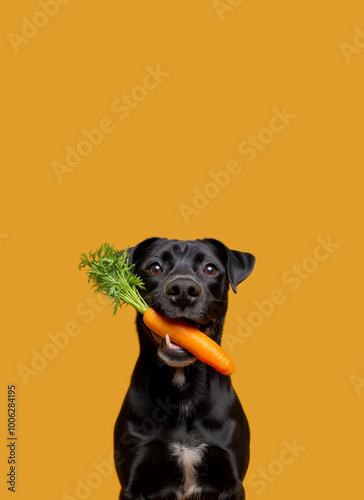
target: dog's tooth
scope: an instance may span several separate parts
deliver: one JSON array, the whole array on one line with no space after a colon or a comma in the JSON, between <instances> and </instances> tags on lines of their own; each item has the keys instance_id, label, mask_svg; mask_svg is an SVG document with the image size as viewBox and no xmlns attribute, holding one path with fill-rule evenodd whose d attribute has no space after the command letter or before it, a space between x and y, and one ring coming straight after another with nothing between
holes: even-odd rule
<instances>
[{"instance_id":1,"label":"dog's tooth","mask_svg":"<svg viewBox=\"0 0 364 500\"><path fill-rule=\"evenodd\" d=\"M169 335L167 334L165 338L166 343L167 347L170 347L171 345L171 343Z\"/></svg>"}]
</instances>

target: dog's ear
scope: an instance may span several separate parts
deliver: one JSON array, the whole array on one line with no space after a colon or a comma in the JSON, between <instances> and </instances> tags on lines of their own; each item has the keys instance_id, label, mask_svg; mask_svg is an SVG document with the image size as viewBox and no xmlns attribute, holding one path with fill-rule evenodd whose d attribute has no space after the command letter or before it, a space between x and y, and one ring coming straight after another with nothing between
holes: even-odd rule
<instances>
[{"instance_id":1,"label":"dog's ear","mask_svg":"<svg viewBox=\"0 0 364 500\"><path fill-rule=\"evenodd\" d=\"M255 257L249 253L231 250L221 242L215 239L207 238L199 241L201 241L209 246L218 254L225 266L228 274L229 282L234 293L237 293L236 287L252 273L255 262Z\"/></svg>"},{"instance_id":2,"label":"dog's ear","mask_svg":"<svg viewBox=\"0 0 364 500\"><path fill-rule=\"evenodd\" d=\"M147 252L152 249L155 244L160 241L164 241L166 238L151 237L141 242L135 246L128 248L129 259L129 263L137 265L142 259Z\"/></svg>"}]
</instances>

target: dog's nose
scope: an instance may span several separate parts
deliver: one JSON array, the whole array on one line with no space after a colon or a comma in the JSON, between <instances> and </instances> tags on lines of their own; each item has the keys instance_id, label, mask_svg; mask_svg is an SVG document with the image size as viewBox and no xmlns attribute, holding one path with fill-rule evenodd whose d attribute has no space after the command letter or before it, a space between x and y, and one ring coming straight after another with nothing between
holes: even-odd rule
<instances>
[{"instance_id":1,"label":"dog's nose","mask_svg":"<svg viewBox=\"0 0 364 500\"><path fill-rule=\"evenodd\" d=\"M175 278L167 285L166 290L166 294L170 296L171 301L183 309L194 304L198 299L201 293L201 288L198 283L193 280L189 278Z\"/></svg>"}]
</instances>

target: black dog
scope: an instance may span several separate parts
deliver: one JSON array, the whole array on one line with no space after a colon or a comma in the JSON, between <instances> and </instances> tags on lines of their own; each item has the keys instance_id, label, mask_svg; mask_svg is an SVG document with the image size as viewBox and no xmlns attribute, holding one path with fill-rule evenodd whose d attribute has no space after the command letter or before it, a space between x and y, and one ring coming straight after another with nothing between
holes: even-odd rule
<instances>
[{"instance_id":1,"label":"black dog","mask_svg":"<svg viewBox=\"0 0 364 500\"><path fill-rule=\"evenodd\" d=\"M129 500L158 499L202 499L211 500L246 499L242 483L248 466L250 433L247 420L229 377L221 374L172 342L167 342L146 327L138 312L137 323L140 345L140 352L123 405L116 423L114 437L116 467L122 488L120 498ZM150 238L129 250L130 261L136 266L132 269L143 279L146 289L142 294L147 303L163 316L170 318L184 318L220 344L226 311L229 283L233 291L253 270L255 259L251 254L230 250L222 243L213 239L186 241Z\"/></svg>"}]
</instances>

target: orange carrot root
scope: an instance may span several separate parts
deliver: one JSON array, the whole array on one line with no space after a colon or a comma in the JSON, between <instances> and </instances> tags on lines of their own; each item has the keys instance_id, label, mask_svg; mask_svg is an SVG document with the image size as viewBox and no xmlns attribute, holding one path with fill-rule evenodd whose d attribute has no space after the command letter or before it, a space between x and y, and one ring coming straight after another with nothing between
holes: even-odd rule
<instances>
[{"instance_id":1,"label":"orange carrot root","mask_svg":"<svg viewBox=\"0 0 364 500\"><path fill-rule=\"evenodd\" d=\"M168 333L171 341L177 344L188 351L202 361L211 366L224 375L231 375L234 371L234 364L227 354L216 342L196 328L182 320L175 320L164 317L160 315L153 309L149 307L143 315L143 321L150 329L164 339Z\"/></svg>"}]
</instances>

